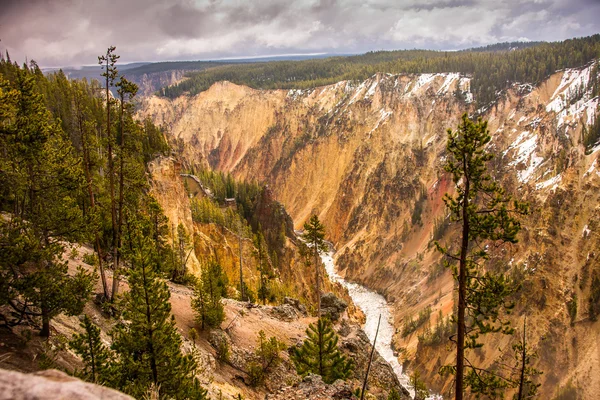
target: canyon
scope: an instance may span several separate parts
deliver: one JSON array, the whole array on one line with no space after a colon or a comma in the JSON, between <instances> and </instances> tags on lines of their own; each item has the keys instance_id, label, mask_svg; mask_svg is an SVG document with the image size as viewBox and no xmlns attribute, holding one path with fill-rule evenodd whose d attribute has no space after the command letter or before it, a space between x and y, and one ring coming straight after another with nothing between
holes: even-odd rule
<instances>
[{"instance_id":1,"label":"canyon","mask_svg":"<svg viewBox=\"0 0 600 400\"><path fill-rule=\"evenodd\" d=\"M451 179L441 168L446 155L446 129L456 127L463 112L487 120L492 139L487 148L496 155L489 165L491 174L514 196L529 203L532 213L523 219L519 244L492 250L490 262L518 279L523 289L514 296L517 306L510 317L517 328L527 315L530 341L540 354L535 366L545 372L540 378L542 398L557 396L560 388L590 399L600 391L600 378L593 372L600 369L600 325L587 316L592 277L598 274L600 171L598 147L586 147L582 139L597 121L599 100L590 89L590 81L598 78L597 61L580 67L556 72L543 82L515 84L509 90L498 93L495 103L477 109L470 88L471 77L457 73L419 74L377 74L364 81L342 81L332 85L304 90L260 90L221 81L195 96L182 96L173 100L155 96L142 98L138 117L149 118L166 129L183 171L194 166L231 173L237 180L255 180L269 186L274 198L284 206L297 230L314 213L326 225L327 237L336 247L335 262L343 279L364 285L387 298L396 328L392 343L406 369L419 371L431 389L443 393L449 391L451 379L437 375L440 366L451 362L453 353L444 346L425 346L417 337L427 329L427 324L403 337L402 324L427 307L431 307L431 325L452 313L454 292L452 274L441 266L441 258L433 243L433 237L445 244L456 239L456 228L448 219L442 196L453 189ZM510 337L487 337L485 347L475 353L482 366L489 366L501 351L510 348ZM166 214L170 216L169 201L162 201Z\"/></svg>"}]
</instances>

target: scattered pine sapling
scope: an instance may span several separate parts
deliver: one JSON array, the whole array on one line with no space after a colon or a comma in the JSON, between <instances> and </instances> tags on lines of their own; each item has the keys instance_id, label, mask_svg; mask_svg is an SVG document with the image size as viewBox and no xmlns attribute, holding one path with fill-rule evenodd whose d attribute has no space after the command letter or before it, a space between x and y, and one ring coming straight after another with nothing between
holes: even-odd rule
<instances>
[{"instance_id":1,"label":"scattered pine sapling","mask_svg":"<svg viewBox=\"0 0 600 400\"><path fill-rule=\"evenodd\" d=\"M314 257L314 265L316 276L317 315L317 317L321 318L321 296L319 266L320 268L319 257L320 251L326 251L327 247L324 240L325 234L325 227L319 220L318 215L312 215L309 220L304 225L304 232L303 237L306 242L312 249Z\"/></svg>"},{"instance_id":2,"label":"scattered pine sapling","mask_svg":"<svg viewBox=\"0 0 600 400\"><path fill-rule=\"evenodd\" d=\"M202 268L201 276L196 286L194 296L192 300L192 308L196 315L196 321L203 330L207 328L219 326L224 319L224 309L221 300L226 289L224 281L222 268L216 261L211 260Z\"/></svg>"},{"instance_id":3,"label":"scattered pine sapling","mask_svg":"<svg viewBox=\"0 0 600 400\"><path fill-rule=\"evenodd\" d=\"M76 374L84 380L103 385L106 384L110 386L110 381L112 377L111 367L114 362L114 356L108 347L102 341L100 335L100 328L95 325L86 314L83 320L79 325L84 329L83 333L75 334L69 344L72 350L82 359L84 366L83 370Z\"/></svg>"},{"instance_id":4,"label":"scattered pine sapling","mask_svg":"<svg viewBox=\"0 0 600 400\"><path fill-rule=\"evenodd\" d=\"M290 356L296 368L298 374L303 376L311 373L320 375L325 383L331 383L338 379L347 379L350 375L354 368L354 364L352 360L344 356L337 347L338 341L338 337L334 330L330 321L326 318L319 318L316 325L311 323L306 331L307 337L300 347L295 347L290 350Z\"/></svg>"},{"instance_id":5,"label":"scattered pine sapling","mask_svg":"<svg viewBox=\"0 0 600 400\"><path fill-rule=\"evenodd\" d=\"M285 344L281 342L275 337L266 338L265 332L261 330L258 334L257 345L253 359L247 363L247 368L251 386L258 386L263 384L266 377L269 373L281 363L282 359L280 353L285 348Z\"/></svg>"}]
</instances>

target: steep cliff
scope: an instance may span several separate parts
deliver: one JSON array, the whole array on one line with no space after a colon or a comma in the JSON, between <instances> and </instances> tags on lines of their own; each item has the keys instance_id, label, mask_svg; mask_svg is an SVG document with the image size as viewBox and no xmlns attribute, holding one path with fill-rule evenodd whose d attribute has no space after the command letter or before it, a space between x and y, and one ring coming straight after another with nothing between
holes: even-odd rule
<instances>
[{"instance_id":1,"label":"steep cliff","mask_svg":"<svg viewBox=\"0 0 600 400\"><path fill-rule=\"evenodd\" d=\"M454 236L454 229L441 230L446 212L441 198L452 186L441 166L445 156L446 129L455 127L463 111L488 119L492 140L489 148L497 155L491 165L493 174L515 195L530 202L533 212L524 222L520 245L494 251L492 262L517 275L524 285L513 320L517 326L523 313L530 319L532 342L540 351L539 367L546 371L542 378L544 396L555 395L558 386L571 386L585 397L600 391L600 379L591 372L600 368L597 341L600 324L589 319L588 308L597 274L600 239L598 232L600 173L597 159L600 147L586 146L598 114L597 63L576 69L560 71L538 85L522 84L498 95L498 101L484 109L474 110L469 77L455 73L408 75L378 74L363 82L343 81L333 85L308 90L260 91L221 81L199 95L171 100L153 97L145 99L140 113L167 127L185 162L231 172L240 179L257 179L270 185L276 199L283 203L298 227L315 211L325 223L328 237L338 249L337 260L347 278L358 281L384 294L393 305L394 317L399 329L403 320L430 305L434 316L441 310L444 317L452 311L453 278L440 267L440 258L430 242L434 233L449 242ZM437 376L437 367L452 360L444 346L423 346L416 337L423 328L408 336L396 335L395 344L412 367L421 369L429 384L442 391L449 382ZM497 348L509 346L508 338L492 339L480 357L482 364L489 363Z\"/></svg>"}]
</instances>

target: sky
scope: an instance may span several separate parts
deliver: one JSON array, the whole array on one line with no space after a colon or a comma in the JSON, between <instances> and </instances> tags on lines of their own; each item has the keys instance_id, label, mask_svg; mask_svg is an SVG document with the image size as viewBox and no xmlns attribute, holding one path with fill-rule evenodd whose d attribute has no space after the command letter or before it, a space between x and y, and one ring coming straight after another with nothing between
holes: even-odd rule
<instances>
[{"instance_id":1,"label":"sky","mask_svg":"<svg viewBox=\"0 0 600 400\"><path fill-rule=\"evenodd\" d=\"M114 45L121 56L120 62L181 60L193 60L317 53L348 54L382 50L422 48L440 50L452 50L509 41L534 40L554 41L600 33L600 0L294 0L256 0L250 1L228 0L0 0L0 50L9 52L11 59L20 62L33 59L42 67L93 65L108 46Z\"/></svg>"}]
</instances>

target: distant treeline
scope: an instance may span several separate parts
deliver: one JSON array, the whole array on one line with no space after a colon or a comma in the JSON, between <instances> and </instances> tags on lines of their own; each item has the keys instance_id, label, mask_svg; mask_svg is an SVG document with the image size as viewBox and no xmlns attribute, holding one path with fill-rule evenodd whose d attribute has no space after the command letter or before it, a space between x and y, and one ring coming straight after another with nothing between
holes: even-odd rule
<instances>
[{"instance_id":1,"label":"distant treeline","mask_svg":"<svg viewBox=\"0 0 600 400\"><path fill-rule=\"evenodd\" d=\"M195 95L207 89L216 82L225 80L259 89L303 89L331 84L343 80L364 80L379 72L388 73L430 73L459 72L472 75L471 89L478 104L485 105L495 100L498 91L505 89L515 82L538 83L557 70L581 66L600 56L600 33L592 36L551 43L536 43L530 47L517 43L509 43L456 52L419 50L386 51L370 52L362 55L298 61L286 61L218 66L199 72L189 73L189 78L175 85L164 88L159 94L173 99L184 94Z\"/></svg>"}]
</instances>

